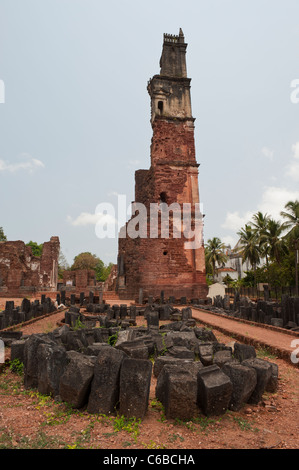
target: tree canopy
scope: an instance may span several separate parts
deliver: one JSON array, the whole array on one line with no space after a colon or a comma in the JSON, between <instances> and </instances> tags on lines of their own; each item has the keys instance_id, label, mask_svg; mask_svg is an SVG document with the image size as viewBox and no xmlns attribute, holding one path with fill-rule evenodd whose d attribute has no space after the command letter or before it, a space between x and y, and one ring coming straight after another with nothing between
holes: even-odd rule
<instances>
[{"instance_id":1,"label":"tree canopy","mask_svg":"<svg viewBox=\"0 0 299 470\"><path fill-rule=\"evenodd\" d=\"M32 254L37 257L40 257L42 254L43 248L43 244L39 244L36 242L31 241L27 243L26 246L30 246L32 250Z\"/></svg>"},{"instance_id":2,"label":"tree canopy","mask_svg":"<svg viewBox=\"0 0 299 470\"><path fill-rule=\"evenodd\" d=\"M109 263L107 267L104 262L98 257L96 255L89 252L84 252L74 257L74 261L71 267L71 270L87 269L94 270L96 274L97 281L103 282L106 280L110 273L113 263Z\"/></svg>"},{"instance_id":3,"label":"tree canopy","mask_svg":"<svg viewBox=\"0 0 299 470\"><path fill-rule=\"evenodd\" d=\"M0 227L0 241L7 241L7 237L6 236L4 233L4 231L2 227Z\"/></svg>"}]
</instances>

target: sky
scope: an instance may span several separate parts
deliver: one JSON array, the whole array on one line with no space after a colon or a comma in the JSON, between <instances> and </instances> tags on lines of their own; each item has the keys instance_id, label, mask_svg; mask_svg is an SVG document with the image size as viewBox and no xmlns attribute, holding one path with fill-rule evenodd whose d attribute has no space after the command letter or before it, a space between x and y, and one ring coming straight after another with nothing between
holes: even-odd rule
<instances>
[{"instance_id":1,"label":"sky","mask_svg":"<svg viewBox=\"0 0 299 470\"><path fill-rule=\"evenodd\" d=\"M77 254L87 251L97 254L106 264L117 261L117 228L113 238L100 238L96 231L97 206L109 202L118 214L119 195L129 204L134 200L134 171L149 168L152 131L150 123L150 99L146 88L148 80L158 72L164 33L175 34L182 28L187 44L187 73L191 80L192 113L195 118L196 157L199 164L199 193L205 216L204 241L217 235L224 243L237 243L237 233L259 210L277 219L287 202L299 198L299 0L161 0L157 1L113 0L0 0L0 224L9 240L35 241L41 243L59 235L62 251L70 265Z\"/></svg>"}]
</instances>

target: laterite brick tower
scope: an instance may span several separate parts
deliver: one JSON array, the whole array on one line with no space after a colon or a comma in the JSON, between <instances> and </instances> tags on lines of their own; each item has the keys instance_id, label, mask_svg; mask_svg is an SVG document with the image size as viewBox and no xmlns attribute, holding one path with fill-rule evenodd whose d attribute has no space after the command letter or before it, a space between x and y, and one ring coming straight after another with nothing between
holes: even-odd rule
<instances>
[{"instance_id":1,"label":"laterite brick tower","mask_svg":"<svg viewBox=\"0 0 299 470\"><path fill-rule=\"evenodd\" d=\"M191 239L185 236L184 224L180 224L181 237L173 236L173 220L170 216L168 239L161 235L161 215L164 207L175 203L181 210L183 220L183 204L190 204L193 223L195 204L199 205L198 174L198 165L195 158L194 125L191 108L190 87L191 78L187 78L186 63L186 43L181 29L178 36L164 34L163 52L160 61L160 74L153 77L149 82L147 87L151 100L151 123L153 131L151 146L151 166L149 170L139 170L135 172L135 203L142 203L146 207L148 216L146 234L135 238L126 235L119 238L118 270L117 291L121 299L137 299L141 288L144 296L159 297L162 290L166 299L170 296L177 298L185 296L189 299L194 298L205 298L207 294L203 238L202 231L196 235L200 240L200 245L194 249L186 248L186 241ZM158 236L150 238L150 208L152 203L162 204L159 216ZM124 234L134 216L119 233Z\"/></svg>"}]
</instances>

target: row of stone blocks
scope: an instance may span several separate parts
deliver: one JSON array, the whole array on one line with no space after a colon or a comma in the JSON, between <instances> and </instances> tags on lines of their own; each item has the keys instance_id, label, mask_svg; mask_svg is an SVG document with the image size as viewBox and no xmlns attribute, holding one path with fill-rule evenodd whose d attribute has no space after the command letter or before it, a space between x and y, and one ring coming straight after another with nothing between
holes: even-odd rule
<instances>
[{"instance_id":1,"label":"row of stone blocks","mask_svg":"<svg viewBox=\"0 0 299 470\"><path fill-rule=\"evenodd\" d=\"M254 347L235 343L232 356L232 348L217 342L212 331L202 328L190 327L191 322L180 322L176 321L160 329L143 327L126 329L86 328L74 331L66 325L48 334L33 335L23 341L13 342L11 346L11 359L19 358L24 364L24 384L26 388L38 388L40 393L57 397L77 408L86 407L88 412L108 414L118 412L128 417L143 418L147 410L152 371L151 355L154 359L153 373L157 377L156 396L164 406L167 418L191 419L200 411L207 415L216 415L224 413L226 409L237 410L246 403L258 403L265 391L275 391L277 387L278 371L276 364L256 358ZM116 340L115 345L110 344L113 336Z\"/></svg>"},{"instance_id":2,"label":"row of stone blocks","mask_svg":"<svg viewBox=\"0 0 299 470\"><path fill-rule=\"evenodd\" d=\"M129 306L125 305L114 305L112 306L103 304L102 306L89 304L86 308L86 313L92 313L94 316L89 316L81 311L80 307L71 306L65 314L65 323L73 327L79 322L86 322L93 323L95 325L98 320L102 327L109 327L116 326L120 323L125 321L129 324L127 326L135 324L136 316L142 315L146 318L148 326L159 326L159 320L184 321L192 318L192 311L190 307L187 307L180 310L167 304L162 306L154 305L143 308L138 308L133 305Z\"/></svg>"},{"instance_id":3,"label":"row of stone blocks","mask_svg":"<svg viewBox=\"0 0 299 470\"><path fill-rule=\"evenodd\" d=\"M299 324L299 297L291 297L283 294L281 302L279 302L268 300L260 300L254 302L245 297L241 297L235 294L234 302L230 302L230 296L226 295L223 297L219 295L214 298L213 302L213 306L201 307L209 310L218 309L220 314L222 309L227 313L229 312L232 316L243 319L288 329L298 328Z\"/></svg>"},{"instance_id":4,"label":"row of stone blocks","mask_svg":"<svg viewBox=\"0 0 299 470\"><path fill-rule=\"evenodd\" d=\"M49 297L42 296L41 301L37 300L30 302L30 300L26 298L23 299L21 306L14 307L14 301L6 301L5 310L0 313L0 330L13 326L43 315L54 312L57 308Z\"/></svg>"}]
</instances>

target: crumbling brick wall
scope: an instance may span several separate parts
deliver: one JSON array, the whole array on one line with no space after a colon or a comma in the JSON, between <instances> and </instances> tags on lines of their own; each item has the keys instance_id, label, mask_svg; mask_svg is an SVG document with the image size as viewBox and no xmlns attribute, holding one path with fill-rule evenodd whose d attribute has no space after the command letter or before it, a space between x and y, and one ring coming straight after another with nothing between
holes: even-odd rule
<instances>
[{"instance_id":1,"label":"crumbling brick wall","mask_svg":"<svg viewBox=\"0 0 299 470\"><path fill-rule=\"evenodd\" d=\"M41 257L33 256L31 247L26 245L23 241L14 241L0 242L0 294L5 295L17 295L26 293L26 290L31 291L41 291L45 290L54 291L57 289L58 272L58 260L60 248L59 237L51 237L50 241L43 244L43 249Z\"/></svg>"}]
</instances>

